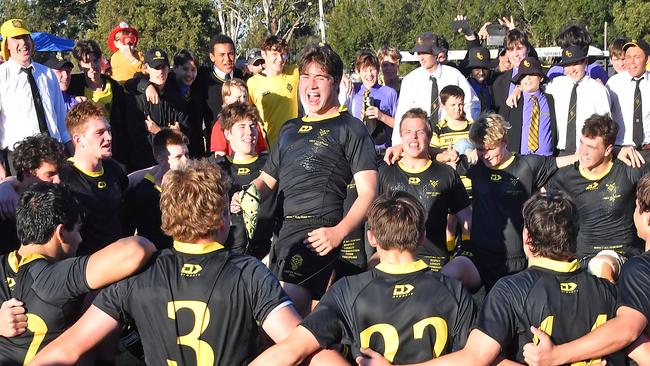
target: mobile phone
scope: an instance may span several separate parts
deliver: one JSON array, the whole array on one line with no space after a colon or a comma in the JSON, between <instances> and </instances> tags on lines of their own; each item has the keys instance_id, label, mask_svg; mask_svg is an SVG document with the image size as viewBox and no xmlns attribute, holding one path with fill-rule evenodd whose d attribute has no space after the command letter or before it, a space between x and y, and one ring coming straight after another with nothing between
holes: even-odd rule
<instances>
[{"instance_id":1,"label":"mobile phone","mask_svg":"<svg viewBox=\"0 0 650 366\"><path fill-rule=\"evenodd\" d=\"M466 19L462 19L464 20L452 20L451 25L452 31L457 33L458 29L462 29L463 33L466 35L471 35L470 30L471 32L471 27Z\"/></svg>"},{"instance_id":2,"label":"mobile phone","mask_svg":"<svg viewBox=\"0 0 650 366\"><path fill-rule=\"evenodd\" d=\"M502 45L507 31L506 27L502 25L497 23L498 24L492 24L487 26L487 31L488 35L487 44L489 46L498 46Z\"/></svg>"}]
</instances>

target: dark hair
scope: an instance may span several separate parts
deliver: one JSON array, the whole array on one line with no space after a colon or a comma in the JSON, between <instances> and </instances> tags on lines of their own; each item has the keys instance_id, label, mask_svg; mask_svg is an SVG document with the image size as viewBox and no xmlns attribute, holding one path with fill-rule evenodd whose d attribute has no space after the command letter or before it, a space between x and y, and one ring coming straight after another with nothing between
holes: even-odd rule
<instances>
[{"instance_id":1,"label":"dark hair","mask_svg":"<svg viewBox=\"0 0 650 366\"><path fill-rule=\"evenodd\" d=\"M628 39L622 38L616 38L616 39L612 41L608 47L609 55L611 59L611 57L624 58L625 56L625 52L623 51L623 47L628 41Z\"/></svg>"},{"instance_id":2,"label":"dark hair","mask_svg":"<svg viewBox=\"0 0 650 366\"><path fill-rule=\"evenodd\" d=\"M564 192L549 192L547 193L537 193L527 200L523 207L524 225L528 231L531 242L530 250L535 255L556 260L563 260L574 258L576 253L577 237L579 229L579 217L577 207L571 198Z\"/></svg>"},{"instance_id":3,"label":"dark hair","mask_svg":"<svg viewBox=\"0 0 650 366\"><path fill-rule=\"evenodd\" d=\"M328 45L320 45L312 44L314 45L309 45L304 48L298 62L300 75L306 73L310 64L315 63L317 64L325 70L327 74L333 77L337 88L341 80L343 73L343 62L337 53Z\"/></svg>"},{"instance_id":4,"label":"dark hair","mask_svg":"<svg viewBox=\"0 0 650 366\"><path fill-rule=\"evenodd\" d=\"M560 32L556 38L556 45L562 48L567 48L571 46L576 46L581 48L587 53L589 46L592 42L592 37L585 27L581 25L575 24L571 24L565 28L562 32Z\"/></svg>"},{"instance_id":5,"label":"dark hair","mask_svg":"<svg viewBox=\"0 0 650 366\"><path fill-rule=\"evenodd\" d=\"M174 67L178 67L182 66L189 61L193 62L195 67L199 66L198 60L196 58L193 54L193 53L186 49L182 49L175 55L173 61Z\"/></svg>"},{"instance_id":6,"label":"dark hair","mask_svg":"<svg viewBox=\"0 0 650 366\"><path fill-rule=\"evenodd\" d=\"M230 130L238 122L243 120L248 119L256 123L261 123L261 119L258 111L256 107L245 103L241 103L238 102L225 106L219 114L223 131Z\"/></svg>"},{"instance_id":7,"label":"dark hair","mask_svg":"<svg viewBox=\"0 0 650 366\"><path fill-rule=\"evenodd\" d=\"M526 34L520 30L515 28L508 31L504 39L504 47L506 50L514 48L515 44L520 44L526 46L530 52L531 47Z\"/></svg>"},{"instance_id":8,"label":"dark hair","mask_svg":"<svg viewBox=\"0 0 650 366\"><path fill-rule=\"evenodd\" d=\"M63 186L51 183L42 182L31 185L21 196L16 211L16 226L18 239L23 244L44 244L51 239L57 226L62 224L67 231L71 231L79 221L81 213L80 206L76 201L73 194Z\"/></svg>"},{"instance_id":9,"label":"dark hair","mask_svg":"<svg viewBox=\"0 0 650 366\"><path fill-rule=\"evenodd\" d=\"M234 51L235 45L233 41L230 37L227 36L222 34L218 34L218 35L213 36L210 41L210 44L209 53L213 53L215 45L220 44L228 44L232 45Z\"/></svg>"},{"instance_id":10,"label":"dark hair","mask_svg":"<svg viewBox=\"0 0 650 366\"><path fill-rule=\"evenodd\" d=\"M43 162L54 164L60 169L65 163L66 157L61 146L57 141L45 134L38 134L26 138L14 144L14 148L13 163L17 179L22 182L25 173L31 172L39 168Z\"/></svg>"},{"instance_id":11,"label":"dark hair","mask_svg":"<svg viewBox=\"0 0 650 366\"><path fill-rule=\"evenodd\" d=\"M181 132L177 130L169 128L163 128L153 137L153 154L156 158L161 154L167 154L167 146L172 145L189 145L189 141L187 137Z\"/></svg>"},{"instance_id":12,"label":"dark hair","mask_svg":"<svg viewBox=\"0 0 650 366\"><path fill-rule=\"evenodd\" d=\"M269 50L275 51L282 52L287 49L287 45L286 41L282 38L276 35L273 35L266 37L261 46L261 51L271 51Z\"/></svg>"},{"instance_id":13,"label":"dark hair","mask_svg":"<svg viewBox=\"0 0 650 366\"><path fill-rule=\"evenodd\" d=\"M425 231L425 218L424 209L421 203L413 196L403 191L392 191L379 196L371 205L368 212L368 228L373 234L376 237L379 247L385 250L393 249L414 252L419 244L422 237Z\"/></svg>"},{"instance_id":14,"label":"dark hair","mask_svg":"<svg viewBox=\"0 0 650 366\"><path fill-rule=\"evenodd\" d=\"M424 121L425 131L428 138L431 139L433 134L431 126L428 122L427 113L423 109L419 108L411 108L403 114L400 123L400 128L399 132L401 136L402 128L403 124L401 123L407 118L419 118Z\"/></svg>"},{"instance_id":15,"label":"dark hair","mask_svg":"<svg viewBox=\"0 0 650 366\"><path fill-rule=\"evenodd\" d=\"M612 118L607 115L602 115L594 114L586 119L581 132L583 136L590 138L602 137L604 141L605 146L614 145L619 129L618 125Z\"/></svg>"},{"instance_id":16,"label":"dark hair","mask_svg":"<svg viewBox=\"0 0 650 366\"><path fill-rule=\"evenodd\" d=\"M92 40L81 40L76 43L73 49L73 55L75 59L79 61L83 61L87 60L90 55L94 55L98 61L102 56L102 52L99 46L96 41Z\"/></svg>"},{"instance_id":17,"label":"dark hair","mask_svg":"<svg viewBox=\"0 0 650 366\"><path fill-rule=\"evenodd\" d=\"M371 66L375 67L378 70L380 70L380 63L378 57L373 53L369 51L362 51L357 54L355 61L355 69L360 71L363 68Z\"/></svg>"},{"instance_id":18,"label":"dark hair","mask_svg":"<svg viewBox=\"0 0 650 366\"><path fill-rule=\"evenodd\" d=\"M461 99L462 100L464 100L465 96L465 94L463 90L459 86L453 85L448 85L443 88L440 92L439 96L442 104L444 105L450 96L451 97L457 97Z\"/></svg>"},{"instance_id":19,"label":"dark hair","mask_svg":"<svg viewBox=\"0 0 650 366\"><path fill-rule=\"evenodd\" d=\"M636 191L636 199L638 200L640 212L646 212L650 211L650 174L646 174L638 181Z\"/></svg>"}]
</instances>

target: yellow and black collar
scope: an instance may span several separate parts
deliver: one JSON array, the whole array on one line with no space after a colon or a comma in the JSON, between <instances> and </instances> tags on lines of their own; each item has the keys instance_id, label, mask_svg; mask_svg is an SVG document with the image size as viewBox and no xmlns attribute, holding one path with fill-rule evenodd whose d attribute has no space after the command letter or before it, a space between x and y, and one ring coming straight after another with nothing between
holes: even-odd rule
<instances>
[{"instance_id":1,"label":"yellow and black collar","mask_svg":"<svg viewBox=\"0 0 650 366\"><path fill-rule=\"evenodd\" d=\"M407 274L416 272L430 267L422 260L418 260L407 264L393 264L385 262L382 262L375 267L378 270L388 274Z\"/></svg>"},{"instance_id":2,"label":"yellow and black collar","mask_svg":"<svg viewBox=\"0 0 650 366\"><path fill-rule=\"evenodd\" d=\"M222 244L217 242L213 242L201 244L193 243L186 243L178 241L174 241L173 244L175 250L182 253L189 254L205 254L220 250L224 248Z\"/></svg>"},{"instance_id":3,"label":"yellow and black collar","mask_svg":"<svg viewBox=\"0 0 650 366\"><path fill-rule=\"evenodd\" d=\"M541 258L535 257L533 258L529 258L529 267L533 266L542 268L558 272L568 273L577 271L580 267L580 263L576 260L568 261L560 261L547 258Z\"/></svg>"},{"instance_id":4,"label":"yellow and black collar","mask_svg":"<svg viewBox=\"0 0 650 366\"><path fill-rule=\"evenodd\" d=\"M17 273L20 266L27 264L35 260L40 259L47 259L43 255L36 253L32 253L28 255L23 257L18 261L17 251L12 251L14 252L9 253L8 258L7 256L8 263L13 272Z\"/></svg>"}]
</instances>

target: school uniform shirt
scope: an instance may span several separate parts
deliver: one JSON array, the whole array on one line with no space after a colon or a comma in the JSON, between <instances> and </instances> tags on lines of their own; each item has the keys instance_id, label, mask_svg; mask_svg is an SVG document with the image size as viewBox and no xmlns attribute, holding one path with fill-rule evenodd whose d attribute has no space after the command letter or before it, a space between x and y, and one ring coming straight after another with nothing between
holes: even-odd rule
<instances>
[{"instance_id":1,"label":"school uniform shirt","mask_svg":"<svg viewBox=\"0 0 650 366\"><path fill-rule=\"evenodd\" d=\"M616 141L616 145L634 145L633 136L633 122L634 98L636 83L628 72L622 72L611 77L606 86L609 91L611 100L611 110L613 119L619 124L619 132ZM642 116L644 131L644 144L650 143L650 72L647 71L640 76L643 78L639 85L642 98Z\"/></svg>"}]
</instances>

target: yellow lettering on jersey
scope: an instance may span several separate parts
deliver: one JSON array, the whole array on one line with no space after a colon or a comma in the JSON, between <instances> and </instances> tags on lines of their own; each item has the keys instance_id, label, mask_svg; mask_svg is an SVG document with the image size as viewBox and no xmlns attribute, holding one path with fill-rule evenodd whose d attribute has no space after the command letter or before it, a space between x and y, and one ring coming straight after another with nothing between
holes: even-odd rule
<instances>
[{"instance_id":1,"label":"yellow lettering on jersey","mask_svg":"<svg viewBox=\"0 0 650 366\"><path fill-rule=\"evenodd\" d=\"M313 128L313 126L301 126L298 131L298 133L306 133L312 130Z\"/></svg>"},{"instance_id":2,"label":"yellow lettering on jersey","mask_svg":"<svg viewBox=\"0 0 650 366\"><path fill-rule=\"evenodd\" d=\"M575 283L570 282L566 283L560 283L560 289L562 293L575 293L577 288L577 284Z\"/></svg>"},{"instance_id":3,"label":"yellow lettering on jersey","mask_svg":"<svg viewBox=\"0 0 650 366\"><path fill-rule=\"evenodd\" d=\"M248 175L250 173L250 169L248 168L238 168L237 173L237 175Z\"/></svg>"},{"instance_id":4,"label":"yellow lettering on jersey","mask_svg":"<svg viewBox=\"0 0 650 366\"><path fill-rule=\"evenodd\" d=\"M32 341L29 346L28 350L25 357L23 365L27 365L34 357L38 351L40 346L43 341L48 330L47 325L44 320L37 315L30 313L27 314L27 329L34 333Z\"/></svg>"},{"instance_id":5,"label":"yellow lettering on jersey","mask_svg":"<svg viewBox=\"0 0 650 366\"><path fill-rule=\"evenodd\" d=\"M409 177L408 182L409 185L419 185L421 181L420 178L416 177Z\"/></svg>"},{"instance_id":6,"label":"yellow lettering on jersey","mask_svg":"<svg viewBox=\"0 0 650 366\"><path fill-rule=\"evenodd\" d=\"M388 361L392 362L399 348L399 336L396 329L392 325L385 323L380 323L367 328L360 333L361 347L367 348L370 347L370 341L373 334L378 332L383 337L384 343L384 350L383 355Z\"/></svg>"},{"instance_id":7,"label":"yellow lettering on jersey","mask_svg":"<svg viewBox=\"0 0 650 366\"><path fill-rule=\"evenodd\" d=\"M15 279L10 277L7 277L6 280L6 282L9 288L12 289L15 285Z\"/></svg>"},{"instance_id":8,"label":"yellow lettering on jersey","mask_svg":"<svg viewBox=\"0 0 650 366\"><path fill-rule=\"evenodd\" d=\"M176 301L168 302L167 307L168 317L175 320L178 309L187 309L191 310L194 316L194 324L191 331L185 335L177 337L177 344L192 348L196 354L196 365L214 365L214 353L210 345L199 338L208 326L210 321L210 312L205 302L187 300L185 301ZM171 360L167 360L167 365L177 365L176 361Z\"/></svg>"},{"instance_id":9,"label":"yellow lettering on jersey","mask_svg":"<svg viewBox=\"0 0 650 366\"><path fill-rule=\"evenodd\" d=\"M393 293L393 298L402 297L409 295L414 288L414 286L409 284L403 284L399 285L395 285Z\"/></svg>"},{"instance_id":10,"label":"yellow lettering on jersey","mask_svg":"<svg viewBox=\"0 0 650 366\"><path fill-rule=\"evenodd\" d=\"M194 277L198 276L198 274L202 269L201 265L195 264L184 264L181 270L181 275L187 276L190 277Z\"/></svg>"},{"instance_id":11,"label":"yellow lettering on jersey","mask_svg":"<svg viewBox=\"0 0 650 366\"><path fill-rule=\"evenodd\" d=\"M99 189L103 189L106 188L107 184L105 181L99 181L97 185Z\"/></svg>"},{"instance_id":12,"label":"yellow lettering on jersey","mask_svg":"<svg viewBox=\"0 0 650 366\"><path fill-rule=\"evenodd\" d=\"M443 318L439 317L429 317L417 322L413 326L413 331L415 340L424 338L424 331L427 326L432 326L435 331L435 341L433 350L433 354L434 358L439 357L444 350L447 342L448 332L448 328L446 322Z\"/></svg>"},{"instance_id":13,"label":"yellow lettering on jersey","mask_svg":"<svg viewBox=\"0 0 650 366\"><path fill-rule=\"evenodd\" d=\"M502 178L503 177L499 174L491 174L490 176L490 180L493 181L500 181Z\"/></svg>"},{"instance_id":14,"label":"yellow lettering on jersey","mask_svg":"<svg viewBox=\"0 0 650 366\"><path fill-rule=\"evenodd\" d=\"M588 191L592 190L596 190L598 187L599 183L598 182L594 182L590 184L584 189Z\"/></svg>"}]
</instances>

